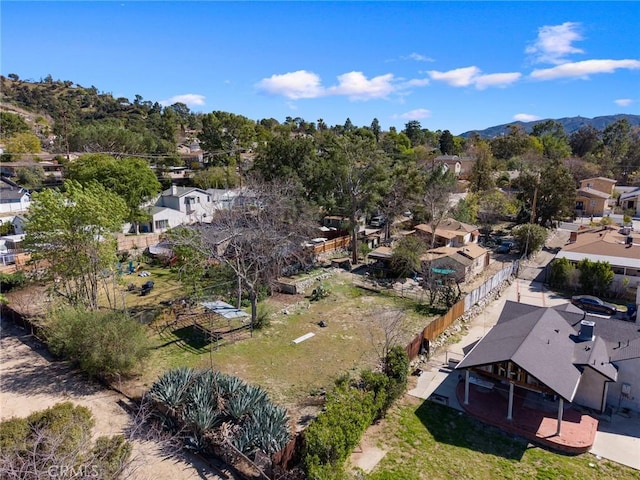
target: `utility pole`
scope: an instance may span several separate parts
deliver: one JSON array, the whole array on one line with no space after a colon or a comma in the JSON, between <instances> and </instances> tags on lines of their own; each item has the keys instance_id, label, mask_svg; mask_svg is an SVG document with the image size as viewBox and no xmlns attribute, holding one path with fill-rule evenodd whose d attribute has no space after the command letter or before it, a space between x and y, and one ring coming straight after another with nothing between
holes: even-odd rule
<instances>
[{"instance_id":1,"label":"utility pole","mask_svg":"<svg viewBox=\"0 0 640 480\"><path fill-rule=\"evenodd\" d=\"M532 209L530 223L532 224L536 223L536 208L538 191L538 187L540 179L540 173L538 172L534 189L534 194L532 204Z\"/></svg>"}]
</instances>

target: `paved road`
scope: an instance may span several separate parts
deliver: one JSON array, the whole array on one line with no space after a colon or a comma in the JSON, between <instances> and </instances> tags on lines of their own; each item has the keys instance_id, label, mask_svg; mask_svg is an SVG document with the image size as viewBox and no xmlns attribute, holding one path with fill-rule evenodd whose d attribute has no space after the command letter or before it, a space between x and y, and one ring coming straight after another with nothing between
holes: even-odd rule
<instances>
[{"instance_id":1,"label":"paved road","mask_svg":"<svg viewBox=\"0 0 640 480\"><path fill-rule=\"evenodd\" d=\"M416 387L407 393L413 396L427 400L432 394L451 407L463 411L457 401L455 393L459 372L453 372L449 367L451 361L459 361L464 357L463 348L482 338L495 324L507 300L547 307L566 303L567 299L545 290L542 283L519 278L504 290L500 297L487 306L484 311L472 320L468 325L468 331L458 343L448 346L447 350L438 353L430 359L427 367L418 379ZM601 420L591 453L597 456L640 470L640 416L634 414L629 418L614 414L609 422Z\"/></svg>"}]
</instances>

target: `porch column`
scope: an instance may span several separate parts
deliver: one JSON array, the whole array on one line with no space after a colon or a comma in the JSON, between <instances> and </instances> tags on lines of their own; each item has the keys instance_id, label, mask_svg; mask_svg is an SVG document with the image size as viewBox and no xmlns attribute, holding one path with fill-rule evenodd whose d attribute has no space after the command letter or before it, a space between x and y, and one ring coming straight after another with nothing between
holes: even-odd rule
<instances>
[{"instance_id":1,"label":"porch column","mask_svg":"<svg viewBox=\"0 0 640 480\"><path fill-rule=\"evenodd\" d=\"M465 389L464 404L467 405L469 404L469 369L465 369Z\"/></svg>"},{"instance_id":2,"label":"porch column","mask_svg":"<svg viewBox=\"0 0 640 480\"><path fill-rule=\"evenodd\" d=\"M561 396L559 399L558 417L557 422L557 428L556 435L560 435L561 431L561 427L563 414L563 399Z\"/></svg>"},{"instance_id":3,"label":"porch column","mask_svg":"<svg viewBox=\"0 0 640 480\"><path fill-rule=\"evenodd\" d=\"M514 387L514 383L510 381L509 386L509 395L508 412L507 419L512 421L513 417L513 403Z\"/></svg>"}]
</instances>

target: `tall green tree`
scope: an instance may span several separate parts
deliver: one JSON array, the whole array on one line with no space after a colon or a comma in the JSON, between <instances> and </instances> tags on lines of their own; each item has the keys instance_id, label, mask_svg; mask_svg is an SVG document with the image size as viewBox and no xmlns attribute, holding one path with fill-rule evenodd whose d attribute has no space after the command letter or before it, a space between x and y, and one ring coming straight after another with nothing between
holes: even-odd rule
<instances>
[{"instance_id":1,"label":"tall green tree","mask_svg":"<svg viewBox=\"0 0 640 480\"><path fill-rule=\"evenodd\" d=\"M241 150L250 148L255 137L255 125L253 121L241 115L220 111L216 111L202 116L202 129L198 135L203 149L209 162L216 166L224 166L234 163L238 166Z\"/></svg>"},{"instance_id":2,"label":"tall green tree","mask_svg":"<svg viewBox=\"0 0 640 480\"><path fill-rule=\"evenodd\" d=\"M115 272L117 265L115 232L120 230L127 214L127 206L121 198L95 182L84 186L74 181L67 181L64 185L64 191L49 189L42 192L33 194L26 227L25 248L32 252L31 258L43 272L44 279L52 282L53 291L58 294L68 303L73 306L82 306L88 309L98 309L99 283Z\"/></svg>"},{"instance_id":3,"label":"tall green tree","mask_svg":"<svg viewBox=\"0 0 640 480\"><path fill-rule=\"evenodd\" d=\"M475 159L470 175L469 182L469 189L473 192L479 192L490 191L495 188L495 183L494 174L495 170L494 159L489 145L486 141L478 140L471 149L472 154Z\"/></svg>"},{"instance_id":4,"label":"tall green tree","mask_svg":"<svg viewBox=\"0 0 640 480\"><path fill-rule=\"evenodd\" d=\"M592 126L588 125L582 127L570 135L569 141L573 154L580 157L583 157L598 150L602 146L601 133Z\"/></svg>"},{"instance_id":5,"label":"tall green tree","mask_svg":"<svg viewBox=\"0 0 640 480\"><path fill-rule=\"evenodd\" d=\"M456 153L455 145L453 136L449 130L444 130L440 136L439 143L439 147L441 154L446 155L452 155Z\"/></svg>"},{"instance_id":6,"label":"tall green tree","mask_svg":"<svg viewBox=\"0 0 640 480\"><path fill-rule=\"evenodd\" d=\"M388 180L385 173L389 158L382 152L377 149L373 138L364 138L356 136L342 136L336 138L330 149L331 159L337 167L335 176L333 180L336 187L337 205L347 213L350 222L352 258L353 263L358 263L358 245L359 217L368 212L376 205L384 192L388 187Z\"/></svg>"},{"instance_id":7,"label":"tall green tree","mask_svg":"<svg viewBox=\"0 0 640 480\"><path fill-rule=\"evenodd\" d=\"M133 224L137 232L138 223L148 220L148 214L140 207L160 192L161 186L155 174L146 160L132 157L117 159L111 156L103 154L89 154L82 156L75 161L69 164L67 172L68 178L76 181L83 185L87 185L93 182L97 182L124 200L128 209L126 220Z\"/></svg>"},{"instance_id":8,"label":"tall green tree","mask_svg":"<svg viewBox=\"0 0 640 480\"><path fill-rule=\"evenodd\" d=\"M554 161L548 161L540 172L525 172L519 177L517 184L520 188L519 198L523 206L521 217L521 222L527 222L533 219L533 223L537 223L544 226L550 224L556 220L570 217L574 215L576 185L570 172L562 163Z\"/></svg>"},{"instance_id":9,"label":"tall green tree","mask_svg":"<svg viewBox=\"0 0 640 480\"><path fill-rule=\"evenodd\" d=\"M558 122L554 120L547 120L534 125L532 132L532 136L539 138L543 147L543 154L547 159L558 160L568 157L571 152L571 148L563 126Z\"/></svg>"}]
</instances>

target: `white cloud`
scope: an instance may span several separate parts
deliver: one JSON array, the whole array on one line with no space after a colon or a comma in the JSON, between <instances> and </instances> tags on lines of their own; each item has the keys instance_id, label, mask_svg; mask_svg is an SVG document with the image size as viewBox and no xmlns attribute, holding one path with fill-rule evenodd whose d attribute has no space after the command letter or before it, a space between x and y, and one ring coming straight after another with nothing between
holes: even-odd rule
<instances>
[{"instance_id":1,"label":"white cloud","mask_svg":"<svg viewBox=\"0 0 640 480\"><path fill-rule=\"evenodd\" d=\"M205 101L206 97L204 95L196 94L184 94L180 95L177 95L165 100L160 101L159 103L164 106L168 106L172 105L176 103L183 103L189 107L197 106L201 106L205 105Z\"/></svg>"},{"instance_id":2,"label":"white cloud","mask_svg":"<svg viewBox=\"0 0 640 480\"><path fill-rule=\"evenodd\" d=\"M303 70L277 75L275 74L258 82L256 86L262 91L269 94L277 95L281 95L291 99L311 98L315 98L323 95L323 90L320 78L317 74Z\"/></svg>"},{"instance_id":3,"label":"white cloud","mask_svg":"<svg viewBox=\"0 0 640 480\"><path fill-rule=\"evenodd\" d=\"M622 99L617 99L613 102L617 104L617 105L625 107L630 105L635 102L634 101L634 100L628 98L624 98Z\"/></svg>"},{"instance_id":4,"label":"white cloud","mask_svg":"<svg viewBox=\"0 0 640 480\"><path fill-rule=\"evenodd\" d=\"M415 109L401 114L393 115L393 119L403 119L411 121L412 120L418 120L428 118L432 115L430 110L419 108L421 109Z\"/></svg>"},{"instance_id":5,"label":"white cloud","mask_svg":"<svg viewBox=\"0 0 640 480\"><path fill-rule=\"evenodd\" d=\"M432 62L435 60L432 58L428 57L424 55L413 52L407 56L403 57L400 57L404 60L413 60L421 62Z\"/></svg>"},{"instance_id":6,"label":"white cloud","mask_svg":"<svg viewBox=\"0 0 640 480\"><path fill-rule=\"evenodd\" d=\"M518 72L499 73L483 75L478 67L473 66L455 69L445 72L435 71L435 70L427 72L433 80L443 81L451 86L460 87L474 86L480 90L490 87L504 87L517 81L522 75Z\"/></svg>"},{"instance_id":7,"label":"white cloud","mask_svg":"<svg viewBox=\"0 0 640 480\"><path fill-rule=\"evenodd\" d=\"M451 70L446 72L442 72L433 70L428 72L432 79L436 80L443 81L452 86L458 87L462 87L471 85L474 77L480 73L480 68L473 66Z\"/></svg>"},{"instance_id":8,"label":"white cloud","mask_svg":"<svg viewBox=\"0 0 640 480\"><path fill-rule=\"evenodd\" d=\"M517 121L527 122L539 120L541 117L532 114L520 113L513 116L513 119Z\"/></svg>"},{"instance_id":9,"label":"white cloud","mask_svg":"<svg viewBox=\"0 0 640 480\"><path fill-rule=\"evenodd\" d=\"M384 98L395 91L393 74L387 74L371 78L370 80L361 72L352 71L338 76L338 85L327 89L327 94L334 95L344 95L349 96L350 100L368 100L374 98Z\"/></svg>"},{"instance_id":10,"label":"white cloud","mask_svg":"<svg viewBox=\"0 0 640 480\"><path fill-rule=\"evenodd\" d=\"M549 80L558 78L573 77L586 77L591 74L602 73L612 73L618 69L640 69L640 61L631 59L618 60L604 59L595 59L571 63L567 63L547 69L540 69L534 70L531 74L532 78L543 80Z\"/></svg>"},{"instance_id":11,"label":"white cloud","mask_svg":"<svg viewBox=\"0 0 640 480\"><path fill-rule=\"evenodd\" d=\"M429 85L430 81L426 78L422 79L412 79L407 81L404 85L408 86L409 87L415 86L416 87L420 87Z\"/></svg>"},{"instance_id":12,"label":"white cloud","mask_svg":"<svg viewBox=\"0 0 640 480\"><path fill-rule=\"evenodd\" d=\"M424 86L429 83L429 79L420 79L412 80L403 83L391 73L378 76L369 79L361 72L354 71L342 74L337 77L337 84L329 87L323 86L321 79L317 74L303 70L277 75L273 75L258 82L255 86L262 92L273 95L280 95L293 100L307 98L316 98L326 96L347 96L352 101L364 101L372 99L386 98L390 95L408 87Z\"/></svg>"},{"instance_id":13,"label":"white cloud","mask_svg":"<svg viewBox=\"0 0 640 480\"><path fill-rule=\"evenodd\" d=\"M535 63L543 63L560 64L565 62L565 56L572 54L583 53L583 50L572 46L573 42L579 41L583 38L579 31L581 24L573 22L566 22L560 25L543 26L538 29L538 36L535 42L530 46L526 48L525 52L534 56Z\"/></svg>"},{"instance_id":14,"label":"white cloud","mask_svg":"<svg viewBox=\"0 0 640 480\"><path fill-rule=\"evenodd\" d=\"M521 73L517 72L510 73L499 73L493 74L481 75L475 78L474 81L476 88L481 90L490 87L494 86L499 87L504 87L518 80L522 75Z\"/></svg>"}]
</instances>

